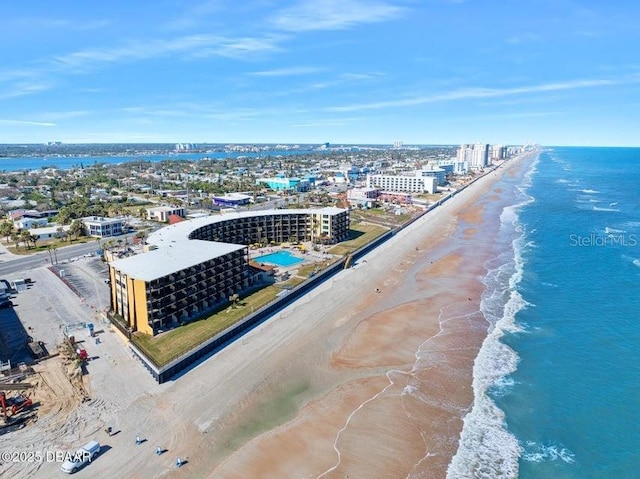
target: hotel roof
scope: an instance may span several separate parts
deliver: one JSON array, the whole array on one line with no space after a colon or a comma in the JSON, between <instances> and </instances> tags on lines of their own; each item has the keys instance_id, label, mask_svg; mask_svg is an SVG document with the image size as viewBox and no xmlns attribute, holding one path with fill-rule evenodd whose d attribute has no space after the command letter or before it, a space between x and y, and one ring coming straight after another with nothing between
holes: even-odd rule
<instances>
[{"instance_id":1,"label":"hotel roof","mask_svg":"<svg viewBox=\"0 0 640 479\"><path fill-rule=\"evenodd\" d=\"M334 207L316 209L276 209L228 213L197 218L173 224L162 228L150 234L147 239L147 243L158 248L153 250L133 256L117 260L109 264L116 269L132 277L146 281L151 281L190 267L211 259L247 247L243 245L201 240L189 240L189 234L197 229L210 224L234 219L266 216L281 216L293 214L338 214L346 210Z\"/></svg>"},{"instance_id":2,"label":"hotel roof","mask_svg":"<svg viewBox=\"0 0 640 479\"><path fill-rule=\"evenodd\" d=\"M169 275L181 270L194 266L216 257L221 256L245 248L244 245L233 244L200 240L189 240L176 244L169 244L157 249L133 256L117 260L111 263L115 269L131 277L149 282Z\"/></svg>"},{"instance_id":3,"label":"hotel roof","mask_svg":"<svg viewBox=\"0 0 640 479\"><path fill-rule=\"evenodd\" d=\"M207 225L234 219L264 216L281 216L293 214L337 214L346 210L334 207L328 207L317 209L275 209L226 213L221 215L213 215L201 217L171 225L160 229L148 235L147 243L155 245L161 248L165 245L174 242L184 243L190 241L188 237L191 232L197 229Z\"/></svg>"}]
</instances>

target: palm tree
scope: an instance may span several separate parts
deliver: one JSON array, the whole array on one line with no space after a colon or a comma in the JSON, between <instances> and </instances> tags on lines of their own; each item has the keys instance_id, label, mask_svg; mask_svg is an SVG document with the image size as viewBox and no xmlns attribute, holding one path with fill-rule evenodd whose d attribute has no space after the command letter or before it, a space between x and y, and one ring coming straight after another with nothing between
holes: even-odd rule
<instances>
[{"instance_id":1,"label":"palm tree","mask_svg":"<svg viewBox=\"0 0 640 479\"><path fill-rule=\"evenodd\" d=\"M240 298L238 294L236 293L235 293L229 297L229 301L234 304L232 305L235 307L236 307L238 303Z\"/></svg>"},{"instance_id":2,"label":"palm tree","mask_svg":"<svg viewBox=\"0 0 640 479\"><path fill-rule=\"evenodd\" d=\"M14 233L15 229L14 224L10 221L5 221L1 223L0 224L0 234L5 237L5 241L8 242L12 234Z\"/></svg>"},{"instance_id":3,"label":"palm tree","mask_svg":"<svg viewBox=\"0 0 640 479\"><path fill-rule=\"evenodd\" d=\"M31 235L29 231L25 229L20 232L19 238L24 243L28 250L29 248L30 250L30 241Z\"/></svg>"},{"instance_id":4,"label":"palm tree","mask_svg":"<svg viewBox=\"0 0 640 479\"><path fill-rule=\"evenodd\" d=\"M39 236L35 234L31 234L30 236L30 240L33 244L34 250L36 247L37 241L39 240Z\"/></svg>"},{"instance_id":5,"label":"palm tree","mask_svg":"<svg viewBox=\"0 0 640 479\"><path fill-rule=\"evenodd\" d=\"M15 245L16 250L20 249L19 248L20 242L21 241L20 236L17 232L13 232L10 236L10 239Z\"/></svg>"}]
</instances>

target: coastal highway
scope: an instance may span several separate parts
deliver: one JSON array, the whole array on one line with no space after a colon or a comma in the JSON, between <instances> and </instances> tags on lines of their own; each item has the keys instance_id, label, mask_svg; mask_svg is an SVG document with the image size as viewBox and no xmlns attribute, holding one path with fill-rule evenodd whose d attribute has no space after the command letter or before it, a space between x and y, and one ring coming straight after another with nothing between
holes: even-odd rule
<instances>
[{"instance_id":1,"label":"coastal highway","mask_svg":"<svg viewBox=\"0 0 640 479\"><path fill-rule=\"evenodd\" d=\"M10 280L17 279L11 276L18 272L24 272L36 268L50 265L50 255L48 251L18 257L12 256L10 260L6 254L0 254L0 278ZM57 248L55 251L55 259L57 256L58 265L62 264L70 259L77 258L87 254L94 254L96 250L100 249L100 244L96 241L89 241L91 242ZM120 239L130 238L134 234L128 234L117 237Z\"/></svg>"}]
</instances>

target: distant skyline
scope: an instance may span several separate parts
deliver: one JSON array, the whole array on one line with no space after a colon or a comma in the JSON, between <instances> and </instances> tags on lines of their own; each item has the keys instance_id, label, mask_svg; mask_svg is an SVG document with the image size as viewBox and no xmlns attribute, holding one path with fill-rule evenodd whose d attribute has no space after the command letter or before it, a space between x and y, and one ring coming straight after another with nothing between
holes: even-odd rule
<instances>
[{"instance_id":1,"label":"distant skyline","mask_svg":"<svg viewBox=\"0 0 640 479\"><path fill-rule=\"evenodd\" d=\"M171 0L91 3L30 1L2 3L3 27L0 31L0 143L114 143L264 143L427 144L489 143L594 146L640 146L637 126L640 122L640 39L637 33L640 4L631 1L605 2L598 0L304 0L193 1Z\"/></svg>"}]
</instances>

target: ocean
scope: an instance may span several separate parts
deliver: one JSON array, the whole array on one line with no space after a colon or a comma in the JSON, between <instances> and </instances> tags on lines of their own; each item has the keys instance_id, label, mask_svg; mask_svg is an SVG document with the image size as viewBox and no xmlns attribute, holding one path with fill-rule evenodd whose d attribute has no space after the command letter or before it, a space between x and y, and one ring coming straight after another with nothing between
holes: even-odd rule
<instances>
[{"instance_id":1,"label":"ocean","mask_svg":"<svg viewBox=\"0 0 640 479\"><path fill-rule=\"evenodd\" d=\"M466 416L458 451L448 469L448 479L479 478L566 479L610 478L640 478L640 194L640 148L562 148L545 148L528 166L526 175L519 177L513 206L503 209L500 236L503 253L488 262L481 308L491 327L474 365L474 406Z\"/></svg>"}]
</instances>

